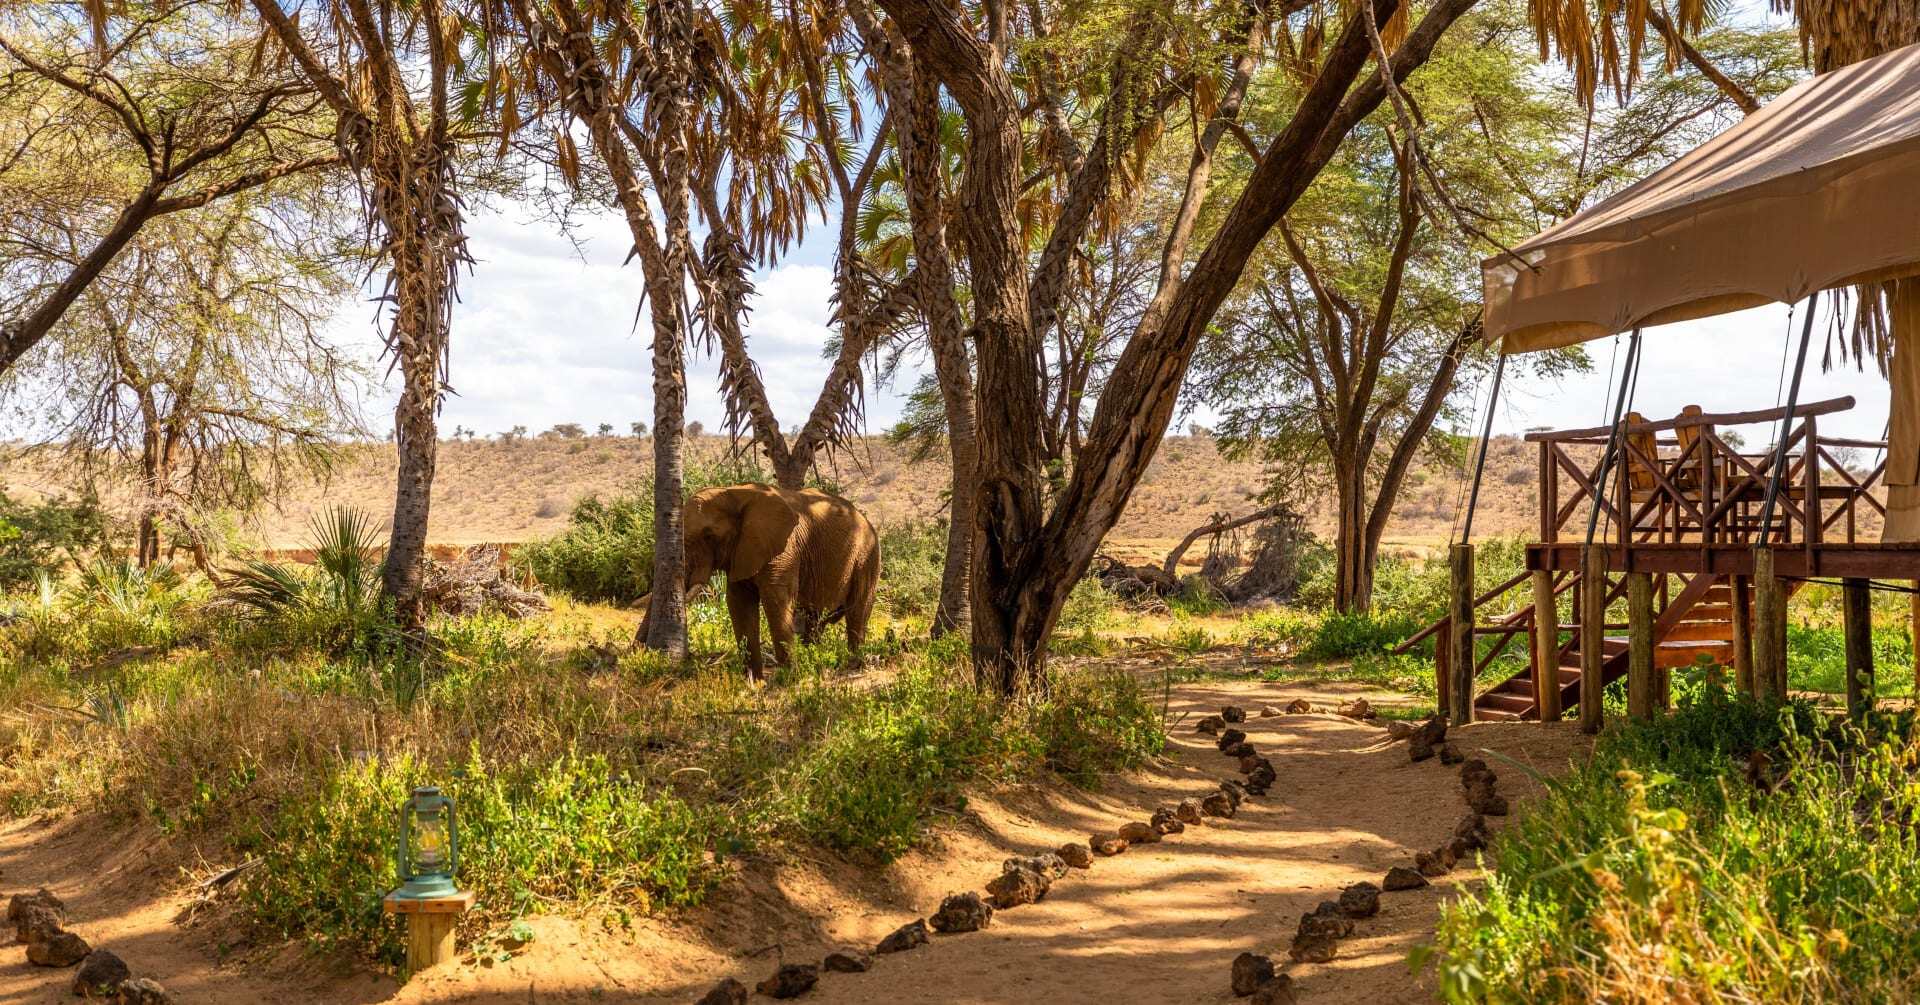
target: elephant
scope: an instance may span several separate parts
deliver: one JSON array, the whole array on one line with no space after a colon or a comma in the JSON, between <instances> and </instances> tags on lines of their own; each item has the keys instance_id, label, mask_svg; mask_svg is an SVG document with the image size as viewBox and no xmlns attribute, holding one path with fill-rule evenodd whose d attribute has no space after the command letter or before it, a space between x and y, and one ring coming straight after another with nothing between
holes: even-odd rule
<instances>
[{"instance_id":1,"label":"elephant","mask_svg":"<svg viewBox=\"0 0 1920 1005\"><path fill-rule=\"evenodd\" d=\"M751 680L760 681L764 668L760 644L760 614L763 609L772 639L776 664L787 665L797 625L803 641L812 642L822 627L844 617L852 666L858 667L881 571L879 537L865 515L844 498L816 490L787 490L755 483L705 489L693 495L686 506L683 521L686 562L685 582L688 589L705 584L716 570L726 572L728 613Z\"/></svg>"}]
</instances>

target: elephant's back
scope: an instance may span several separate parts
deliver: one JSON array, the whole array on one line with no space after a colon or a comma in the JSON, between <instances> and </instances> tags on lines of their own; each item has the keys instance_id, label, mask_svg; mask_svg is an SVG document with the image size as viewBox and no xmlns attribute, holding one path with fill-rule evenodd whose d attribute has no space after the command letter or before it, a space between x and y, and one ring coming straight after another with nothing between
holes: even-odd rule
<instances>
[{"instance_id":1,"label":"elephant's back","mask_svg":"<svg viewBox=\"0 0 1920 1005\"><path fill-rule=\"evenodd\" d=\"M789 491L789 500L802 517L795 536L803 536L796 556L803 600L830 607L839 607L846 599L851 585L862 575L876 575L879 560L878 535L868 518L851 501L816 489Z\"/></svg>"}]
</instances>

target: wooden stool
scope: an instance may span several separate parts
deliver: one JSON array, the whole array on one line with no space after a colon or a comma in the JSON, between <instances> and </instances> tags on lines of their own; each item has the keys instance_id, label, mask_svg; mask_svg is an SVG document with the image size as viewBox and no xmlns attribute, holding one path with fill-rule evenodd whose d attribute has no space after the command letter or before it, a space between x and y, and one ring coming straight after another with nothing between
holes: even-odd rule
<instances>
[{"instance_id":1,"label":"wooden stool","mask_svg":"<svg viewBox=\"0 0 1920 1005\"><path fill-rule=\"evenodd\" d=\"M455 927L458 917L472 907L476 898L473 891L461 891L444 897L428 898L403 898L390 894L382 901L385 913L403 915L408 931L407 967L409 972L416 973L452 959L455 954Z\"/></svg>"}]
</instances>

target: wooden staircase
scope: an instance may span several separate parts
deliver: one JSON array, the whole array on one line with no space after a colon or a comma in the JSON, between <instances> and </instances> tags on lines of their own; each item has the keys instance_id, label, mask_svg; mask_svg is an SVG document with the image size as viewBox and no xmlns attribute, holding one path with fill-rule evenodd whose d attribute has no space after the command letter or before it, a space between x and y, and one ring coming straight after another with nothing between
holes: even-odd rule
<instances>
[{"instance_id":1,"label":"wooden staircase","mask_svg":"<svg viewBox=\"0 0 1920 1005\"><path fill-rule=\"evenodd\" d=\"M1699 573L1676 592L1655 619L1654 663L1658 669L1691 667L1703 657L1724 666L1733 662L1733 599L1731 583L1723 576ZM1531 659L1528 668L1475 697L1473 717L1477 720L1518 720L1539 718ZM1578 624L1561 627L1572 632L1572 640L1560 648L1557 676L1563 710L1573 708L1579 702L1582 668ZM1609 635L1604 640L1603 681L1609 683L1627 675L1629 642L1625 635ZM1617 585L1609 593L1610 602L1621 593Z\"/></svg>"}]
</instances>

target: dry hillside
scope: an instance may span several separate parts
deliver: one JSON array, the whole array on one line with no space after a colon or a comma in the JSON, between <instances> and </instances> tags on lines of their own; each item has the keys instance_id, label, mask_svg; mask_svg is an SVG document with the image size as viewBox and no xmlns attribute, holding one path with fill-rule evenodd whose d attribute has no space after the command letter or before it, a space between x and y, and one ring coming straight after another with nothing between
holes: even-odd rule
<instances>
[{"instance_id":1,"label":"dry hillside","mask_svg":"<svg viewBox=\"0 0 1920 1005\"><path fill-rule=\"evenodd\" d=\"M446 544L523 541L553 533L564 526L571 504L587 494L619 492L651 469L651 441L624 436L445 443L441 445L432 521L433 541ZM1160 554L1215 512L1247 513L1271 478L1260 464L1225 460L1208 437L1168 437L1112 536L1115 550L1139 558ZM294 487L278 505L254 516L243 536L269 548L304 545L313 512L342 503L384 515L390 505L395 461L392 445L381 443L350 447L329 482ZM936 517L944 508L945 465L937 460L912 464L905 452L875 437L831 463L825 474L882 525ZM1394 545L1422 549L1446 538L1465 490L1465 474L1450 465L1429 462L1410 474L1387 535ZM1515 438L1497 438L1490 456L1475 532L1490 535L1518 533L1532 526L1536 453ZM59 492L70 484L53 452L12 450L0 470L0 491L28 498ZM727 448L723 438L708 436L696 442L696 457L715 458ZM1320 505L1309 513L1311 523L1324 535L1333 520L1330 506Z\"/></svg>"}]
</instances>

